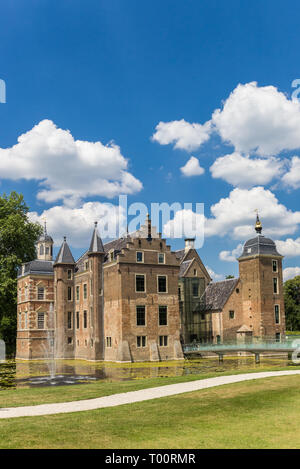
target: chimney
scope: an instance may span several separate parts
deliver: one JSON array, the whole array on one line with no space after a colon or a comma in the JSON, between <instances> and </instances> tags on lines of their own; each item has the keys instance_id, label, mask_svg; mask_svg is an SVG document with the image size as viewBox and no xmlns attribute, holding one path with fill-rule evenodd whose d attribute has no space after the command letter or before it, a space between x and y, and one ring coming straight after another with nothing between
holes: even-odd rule
<instances>
[{"instance_id":1,"label":"chimney","mask_svg":"<svg viewBox=\"0 0 300 469\"><path fill-rule=\"evenodd\" d=\"M186 252L190 250L190 249L194 249L195 238L186 238L185 241L185 250Z\"/></svg>"}]
</instances>

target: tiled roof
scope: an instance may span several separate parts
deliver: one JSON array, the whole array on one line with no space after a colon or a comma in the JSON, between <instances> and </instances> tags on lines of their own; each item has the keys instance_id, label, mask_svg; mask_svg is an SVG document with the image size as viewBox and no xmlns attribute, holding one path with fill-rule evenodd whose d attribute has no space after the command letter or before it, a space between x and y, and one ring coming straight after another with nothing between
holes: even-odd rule
<instances>
[{"instance_id":1,"label":"tiled roof","mask_svg":"<svg viewBox=\"0 0 300 469\"><path fill-rule=\"evenodd\" d=\"M104 249L103 244L98 232L97 228L97 224L95 224L95 227L90 245L89 252L92 253L103 253L104 251Z\"/></svg>"},{"instance_id":2,"label":"tiled roof","mask_svg":"<svg viewBox=\"0 0 300 469\"><path fill-rule=\"evenodd\" d=\"M274 241L260 234L254 238L247 241L244 246L243 252L239 259L250 257L256 255L269 255L280 256L277 250L276 245Z\"/></svg>"},{"instance_id":3,"label":"tiled roof","mask_svg":"<svg viewBox=\"0 0 300 469\"><path fill-rule=\"evenodd\" d=\"M222 309L226 303L237 284L240 279L229 279L219 282L213 282L208 285L202 298L202 301L206 310L222 310Z\"/></svg>"},{"instance_id":4,"label":"tiled roof","mask_svg":"<svg viewBox=\"0 0 300 469\"><path fill-rule=\"evenodd\" d=\"M180 265L179 277L183 277L187 271L194 259L190 259L192 260L183 261Z\"/></svg>"},{"instance_id":5,"label":"tiled roof","mask_svg":"<svg viewBox=\"0 0 300 469\"><path fill-rule=\"evenodd\" d=\"M21 266L18 270L18 277L29 274L53 274L53 262L51 261L35 260L24 264L24 268L23 272Z\"/></svg>"},{"instance_id":6,"label":"tiled roof","mask_svg":"<svg viewBox=\"0 0 300 469\"><path fill-rule=\"evenodd\" d=\"M182 260L184 257L186 253L185 249L181 249L183 250L179 250L175 251L175 256L176 254L177 259Z\"/></svg>"}]
</instances>

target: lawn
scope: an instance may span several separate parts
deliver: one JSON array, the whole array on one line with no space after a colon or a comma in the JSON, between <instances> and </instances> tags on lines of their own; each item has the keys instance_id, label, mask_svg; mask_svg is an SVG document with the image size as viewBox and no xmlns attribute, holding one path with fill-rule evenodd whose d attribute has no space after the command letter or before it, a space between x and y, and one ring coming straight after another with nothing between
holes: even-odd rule
<instances>
[{"instance_id":1,"label":"lawn","mask_svg":"<svg viewBox=\"0 0 300 469\"><path fill-rule=\"evenodd\" d=\"M300 448L300 376L289 376L250 381L159 399L112 408L86 412L39 417L4 420L0 421L0 448L89 448L122 449L128 448L161 449L228 448Z\"/></svg>"}]
</instances>

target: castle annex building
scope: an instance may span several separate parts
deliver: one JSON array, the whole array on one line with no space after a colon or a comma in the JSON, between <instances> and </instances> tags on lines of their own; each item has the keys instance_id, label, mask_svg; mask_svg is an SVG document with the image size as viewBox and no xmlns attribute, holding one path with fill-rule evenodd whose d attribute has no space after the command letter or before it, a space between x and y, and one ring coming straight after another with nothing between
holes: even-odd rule
<instances>
[{"instance_id":1,"label":"castle annex building","mask_svg":"<svg viewBox=\"0 0 300 469\"><path fill-rule=\"evenodd\" d=\"M194 246L193 239L186 239L184 249L173 252L152 225L149 216L145 225L136 232L103 245L95 222L89 249L76 262L65 238L57 256L53 262L53 241L45 226L44 231L37 244L37 259L20 267L18 278L18 308L17 359L34 359L45 358L51 352L57 358L116 361L122 362L137 361L154 361L183 358L182 344L197 341L207 343L217 343L227 341L251 341L263 338L281 339L285 332L282 272L282 256L278 253L274 242L261 234L262 228L258 218L256 226L257 236L245 243L243 255L239 258L240 278L213 283Z\"/></svg>"}]
</instances>

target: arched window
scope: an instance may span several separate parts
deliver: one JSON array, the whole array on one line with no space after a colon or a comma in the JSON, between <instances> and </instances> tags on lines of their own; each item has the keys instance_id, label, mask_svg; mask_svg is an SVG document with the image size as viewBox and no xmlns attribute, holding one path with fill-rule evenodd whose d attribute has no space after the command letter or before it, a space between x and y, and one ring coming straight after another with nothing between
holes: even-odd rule
<instances>
[{"instance_id":1,"label":"arched window","mask_svg":"<svg viewBox=\"0 0 300 469\"><path fill-rule=\"evenodd\" d=\"M40 248L40 255L43 255L44 253L44 247L41 243Z\"/></svg>"}]
</instances>

